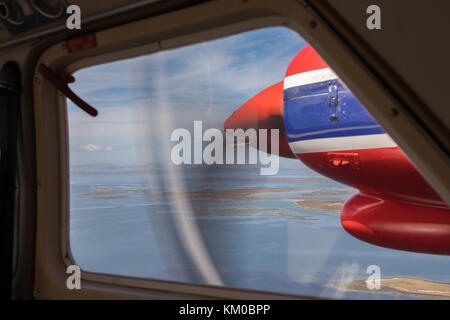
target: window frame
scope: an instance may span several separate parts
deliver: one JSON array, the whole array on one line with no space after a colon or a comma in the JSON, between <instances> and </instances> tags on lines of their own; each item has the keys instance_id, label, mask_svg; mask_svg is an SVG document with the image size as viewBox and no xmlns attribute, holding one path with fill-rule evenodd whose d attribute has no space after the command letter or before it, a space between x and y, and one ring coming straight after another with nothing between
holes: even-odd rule
<instances>
[{"instance_id":1,"label":"window frame","mask_svg":"<svg viewBox=\"0 0 450 320\"><path fill-rule=\"evenodd\" d=\"M36 132L37 174L37 220L35 281L34 296L39 299L72 298L94 299L99 298L219 298L243 299L314 298L309 297L251 290L112 275L82 271L82 290L68 290L66 286L66 267L74 263L69 244L69 144L66 99L37 72L38 66L43 63L56 72L72 73L82 68L183 46L265 27L283 26L295 31L315 48L365 105L377 120L384 119L398 103L370 72L333 33L319 21L313 12L296 0L270 1L247 1L230 0L210 2L96 32L97 48L67 54L64 41L55 44L46 49L39 58L35 67L33 90ZM394 121L403 129L411 128L412 123L401 113ZM345 69L352 70L352 77L346 76ZM411 137L424 141L424 137L418 138L418 132ZM398 138L400 134L394 134L393 138Z\"/></svg>"}]
</instances>

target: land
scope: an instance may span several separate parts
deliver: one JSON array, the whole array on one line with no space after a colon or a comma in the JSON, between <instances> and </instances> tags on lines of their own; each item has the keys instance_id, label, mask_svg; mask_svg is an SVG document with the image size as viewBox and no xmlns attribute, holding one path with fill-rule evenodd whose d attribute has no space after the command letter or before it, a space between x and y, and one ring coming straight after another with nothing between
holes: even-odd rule
<instances>
[{"instance_id":1,"label":"land","mask_svg":"<svg viewBox=\"0 0 450 320\"><path fill-rule=\"evenodd\" d=\"M339 214L348 196L355 193L354 189L346 188L341 190L323 191L317 190L308 192L308 189L299 187L285 188L255 187L239 188L240 189L220 190L210 189L190 191L184 193L185 199L192 202L214 202L243 201L291 201L297 208L301 209L327 211L335 214ZM267 208L254 208L243 206L235 207L222 208L219 210L234 210L238 211L247 210L267 210ZM168 200L176 195L170 192L155 194L159 200ZM297 193L293 196L287 197L283 196L275 197L268 197L263 195L274 194L293 193ZM341 195L341 197L329 197L329 196ZM198 210L207 210L201 208Z\"/></svg>"},{"instance_id":2,"label":"land","mask_svg":"<svg viewBox=\"0 0 450 320\"><path fill-rule=\"evenodd\" d=\"M376 292L410 296L428 299L446 299L450 300L450 284L430 281L420 279L401 277L391 278L381 279L381 288ZM355 280L351 282L337 286L343 290L352 291L356 291L373 292L367 288L365 280Z\"/></svg>"},{"instance_id":3,"label":"land","mask_svg":"<svg viewBox=\"0 0 450 320\"><path fill-rule=\"evenodd\" d=\"M230 211L233 213L219 214L222 216L257 216L283 217L295 220L320 220L311 216L303 215L296 215L288 213L280 209L274 208L265 208L250 206L233 206L231 207L221 207L217 208L211 207L195 208L194 211L197 212L206 211L210 212L219 211ZM240 211L262 211L255 213L237 213Z\"/></svg>"},{"instance_id":4,"label":"land","mask_svg":"<svg viewBox=\"0 0 450 320\"><path fill-rule=\"evenodd\" d=\"M78 196L85 196L98 195L113 194L132 193L145 193L151 191L148 189L122 189L118 190L106 189L96 189L96 190L92 192L80 193L75 194ZM103 197L106 198L108 197Z\"/></svg>"},{"instance_id":5,"label":"land","mask_svg":"<svg viewBox=\"0 0 450 320\"><path fill-rule=\"evenodd\" d=\"M299 209L326 211L335 214L339 214L348 196L354 194L356 190L349 188L336 189L323 191L300 187L286 187L282 188L262 187L244 187L246 188L226 189L209 189L195 190L183 192L166 192L152 193L152 197L159 201L169 201L172 199L185 199L186 201L198 203L222 203L240 201L290 201ZM254 214L245 214L249 215L289 217L296 219L309 219L309 216L296 216L285 212L277 208L269 208L249 206L228 206L230 207L210 208L200 207L195 209L196 212L205 211L232 211L236 212L245 211L271 211L271 213L266 212ZM100 199L123 198L134 193L150 193L150 189L122 189L118 190L108 189L97 189L92 192L78 193L77 196L101 196L96 198ZM289 197L284 196L285 193L290 193ZM243 215L241 212L236 215Z\"/></svg>"},{"instance_id":6,"label":"land","mask_svg":"<svg viewBox=\"0 0 450 320\"><path fill-rule=\"evenodd\" d=\"M327 211L336 214L340 213L345 202L347 198L322 198L304 197L294 201L295 206L298 208L312 210L318 210Z\"/></svg>"}]
</instances>

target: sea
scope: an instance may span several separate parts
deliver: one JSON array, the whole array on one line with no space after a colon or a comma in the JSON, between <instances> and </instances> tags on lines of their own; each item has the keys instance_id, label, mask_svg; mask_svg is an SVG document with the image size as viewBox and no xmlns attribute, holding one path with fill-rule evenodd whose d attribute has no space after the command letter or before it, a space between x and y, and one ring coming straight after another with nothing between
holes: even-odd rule
<instances>
[{"instance_id":1,"label":"sea","mask_svg":"<svg viewBox=\"0 0 450 320\"><path fill-rule=\"evenodd\" d=\"M214 167L203 165L182 167L154 165L123 167L105 164L71 167L70 178L70 246L73 258L84 272L89 272L173 281L217 285L314 297L354 299L414 299L443 297L439 294L423 295L425 289L416 284L403 290L383 290L352 286L355 282L364 283L377 269L382 279L417 279L440 284L450 284L450 257L387 249L366 243L351 236L342 228L339 213L344 202L358 190L329 180L296 161L283 166L275 176L261 176L258 168L231 166Z\"/></svg>"}]
</instances>

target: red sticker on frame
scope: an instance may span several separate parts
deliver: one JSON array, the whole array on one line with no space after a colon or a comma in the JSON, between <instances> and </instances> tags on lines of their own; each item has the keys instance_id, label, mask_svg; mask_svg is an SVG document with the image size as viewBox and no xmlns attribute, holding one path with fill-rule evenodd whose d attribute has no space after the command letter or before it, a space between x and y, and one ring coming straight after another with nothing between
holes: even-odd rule
<instances>
[{"instance_id":1,"label":"red sticker on frame","mask_svg":"<svg viewBox=\"0 0 450 320\"><path fill-rule=\"evenodd\" d=\"M66 45L68 53L72 53L80 51L90 49L98 47L97 46L96 34L94 33L75 38L66 41Z\"/></svg>"}]
</instances>

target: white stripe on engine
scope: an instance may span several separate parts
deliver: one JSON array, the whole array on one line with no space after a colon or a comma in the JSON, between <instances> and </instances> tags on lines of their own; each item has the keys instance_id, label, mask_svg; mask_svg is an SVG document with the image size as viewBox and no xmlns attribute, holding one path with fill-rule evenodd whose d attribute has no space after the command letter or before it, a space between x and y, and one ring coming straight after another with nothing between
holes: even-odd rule
<instances>
[{"instance_id":1,"label":"white stripe on engine","mask_svg":"<svg viewBox=\"0 0 450 320\"><path fill-rule=\"evenodd\" d=\"M336 79L338 78L336 74L329 68L322 68L324 69L319 69L300 73L289 76L284 79L284 89L315 83L325 81Z\"/></svg>"},{"instance_id":2,"label":"white stripe on engine","mask_svg":"<svg viewBox=\"0 0 450 320\"><path fill-rule=\"evenodd\" d=\"M342 137L324 138L297 141L288 143L294 154L310 153L317 152L339 151L382 148L395 147L398 145L386 134L375 134L371 135L366 135Z\"/></svg>"}]
</instances>

